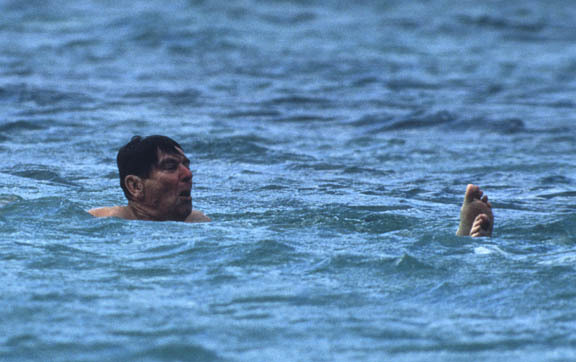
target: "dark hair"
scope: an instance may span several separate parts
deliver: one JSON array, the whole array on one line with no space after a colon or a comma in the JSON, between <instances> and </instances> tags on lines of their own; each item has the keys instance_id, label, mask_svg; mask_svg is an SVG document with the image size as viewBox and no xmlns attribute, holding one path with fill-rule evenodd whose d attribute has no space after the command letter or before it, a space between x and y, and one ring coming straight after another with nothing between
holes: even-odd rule
<instances>
[{"instance_id":1,"label":"dark hair","mask_svg":"<svg viewBox=\"0 0 576 362\"><path fill-rule=\"evenodd\" d=\"M130 200L130 194L126 188L124 181L127 175L134 175L143 178L148 178L152 168L158 161L157 153L159 149L163 153L176 154L180 152L175 148L183 149L180 145L169 137L158 135L154 135L144 138L137 136L133 136L130 142L119 149L117 156L117 164L119 172L120 181L120 185L127 199Z\"/></svg>"}]
</instances>

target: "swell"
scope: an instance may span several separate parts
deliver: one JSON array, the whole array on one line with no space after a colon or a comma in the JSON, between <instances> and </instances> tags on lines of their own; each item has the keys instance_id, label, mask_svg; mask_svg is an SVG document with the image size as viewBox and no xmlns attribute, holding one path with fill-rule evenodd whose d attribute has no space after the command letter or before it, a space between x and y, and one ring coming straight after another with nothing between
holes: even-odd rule
<instances>
[{"instance_id":1,"label":"swell","mask_svg":"<svg viewBox=\"0 0 576 362\"><path fill-rule=\"evenodd\" d=\"M83 221L90 219L90 215L78 204L61 197L43 197L36 199L27 199L17 198L12 202L8 202L0 208L0 215L9 220L15 222L21 222L25 220L43 222L53 222L61 220L78 221Z\"/></svg>"},{"instance_id":2,"label":"swell","mask_svg":"<svg viewBox=\"0 0 576 362\"><path fill-rule=\"evenodd\" d=\"M268 164L283 163L289 161L302 160L303 156L292 152L284 151L277 147L273 147L274 142L271 139L260 136L247 135L245 136L231 136L215 138L208 138L196 140L192 142L188 141L184 142L183 146L197 157L203 159L212 160L217 159L228 160L234 162L242 162L250 164Z\"/></svg>"},{"instance_id":3,"label":"swell","mask_svg":"<svg viewBox=\"0 0 576 362\"><path fill-rule=\"evenodd\" d=\"M380 257L376 258L372 256L342 253L328 258L321 261L308 270L309 273L332 273L339 274L347 270L347 274L352 272L359 273L363 272L392 274L399 273L428 273L431 278L436 268L415 256L408 254L404 254L400 256L396 256Z\"/></svg>"},{"instance_id":4,"label":"swell","mask_svg":"<svg viewBox=\"0 0 576 362\"><path fill-rule=\"evenodd\" d=\"M54 168L46 165L28 164L18 164L13 167L1 170L4 173L15 176L27 178L38 181L45 181L53 184L77 187L81 186L71 181L69 177L65 177L58 172L52 169Z\"/></svg>"},{"instance_id":5,"label":"swell","mask_svg":"<svg viewBox=\"0 0 576 362\"><path fill-rule=\"evenodd\" d=\"M29 102L33 103L39 107L72 106L84 106L92 104L94 99L86 94L76 91L64 91L51 88L40 87L23 84L10 84L0 87L0 103L8 103L25 104Z\"/></svg>"},{"instance_id":6,"label":"swell","mask_svg":"<svg viewBox=\"0 0 576 362\"><path fill-rule=\"evenodd\" d=\"M384 211L375 212L373 208L358 208L353 206L337 204L332 204L321 207L302 207L298 205L292 208L280 208L259 213L246 213L240 216L256 221L257 225L264 224L275 230L328 230L345 234L363 233L370 234L383 234L395 231L409 229L419 223L416 218ZM391 206L385 210L400 208Z\"/></svg>"},{"instance_id":7,"label":"swell","mask_svg":"<svg viewBox=\"0 0 576 362\"><path fill-rule=\"evenodd\" d=\"M514 118L508 119L472 118L465 118L460 115L445 111L433 112L423 111L419 111L400 117L388 114L375 114L365 115L353 122L352 125L368 129L372 133L391 133L404 130L422 130L435 129L447 132L459 132L473 130L480 130L486 132L492 132L506 135L535 132L527 128L523 120Z\"/></svg>"}]
</instances>

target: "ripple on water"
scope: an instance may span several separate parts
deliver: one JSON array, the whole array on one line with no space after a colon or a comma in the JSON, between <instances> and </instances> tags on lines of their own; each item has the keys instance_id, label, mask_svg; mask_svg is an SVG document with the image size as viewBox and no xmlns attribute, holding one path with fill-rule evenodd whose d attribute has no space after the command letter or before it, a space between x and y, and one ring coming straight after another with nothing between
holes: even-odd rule
<instances>
[{"instance_id":1,"label":"ripple on water","mask_svg":"<svg viewBox=\"0 0 576 362\"><path fill-rule=\"evenodd\" d=\"M263 266L281 265L292 262L300 258L302 255L295 250L295 248L282 242L274 240L262 240L254 244L242 246L242 252L238 251L237 256L230 264L236 266L254 266L258 265Z\"/></svg>"},{"instance_id":2,"label":"ripple on water","mask_svg":"<svg viewBox=\"0 0 576 362\"><path fill-rule=\"evenodd\" d=\"M548 175L550 176L545 176L540 178L539 182L544 185L548 185L548 184L552 185L561 184L570 184L574 183L572 178L561 175Z\"/></svg>"},{"instance_id":3,"label":"ripple on water","mask_svg":"<svg viewBox=\"0 0 576 362\"><path fill-rule=\"evenodd\" d=\"M20 121L8 122L0 126L0 132L5 133L16 133L20 131L43 130L49 128L49 124L53 122L50 120L18 120Z\"/></svg>"},{"instance_id":4,"label":"ripple on water","mask_svg":"<svg viewBox=\"0 0 576 362\"><path fill-rule=\"evenodd\" d=\"M163 243L159 245L153 243L151 247L147 247L131 257L131 261L161 261L164 263L168 261L163 259L169 259L174 263L180 258L196 253L196 249L193 241L189 241L172 243L173 242Z\"/></svg>"},{"instance_id":5,"label":"ripple on water","mask_svg":"<svg viewBox=\"0 0 576 362\"><path fill-rule=\"evenodd\" d=\"M332 105L333 101L331 99L325 98L305 96L284 96L270 99L265 103L273 106L277 105L298 106L321 106L327 108Z\"/></svg>"},{"instance_id":6,"label":"ripple on water","mask_svg":"<svg viewBox=\"0 0 576 362\"><path fill-rule=\"evenodd\" d=\"M214 138L197 140L191 143L189 142L184 143L183 146L196 157L211 160L216 159L220 159L251 164L269 164L282 163L287 161L300 160L304 158L300 155L280 150L273 147L273 142L269 139L256 136L230 136L228 137Z\"/></svg>"},{"instance_id":7,"label":"ripple on water","mask_svg":"<svg viewBox=\"0 0 576 362\"><path fill-rule=\"evenodd\" d=\"M540 20L517 17L516 18L510 17L504 17L491 14L483 14L475 16L465 15L459 16L459 21L463 24L499 30L506 30L519 31L531 33L538 33L545 27L545 23Z\"/></svg>"},{"instance_id":8,"label":"ripple on water","mask_svg":"<svg viewBox=\"0 0 576 362\"><path fill-rule=\"evenodd\" d=\"M383 272L387 274L393 274L397 272L417 272L433 273L434 267L412 255L406 253L400 256L376 257L359 254L340 253L323 260L314 265L309 271L313 273L324 272L334 272L341 273L347 269L353 269L357 272L361 271L358 269L365 269L370 272Z\"/></svg>"},{"instance_id":9,"label":"ripple on water","mask_svg":"<svg viewBox=\"0 0 576 362\"><path fill-rule=\"evenodd\" d=\"M14 202L5 204L0 210L0 215L4 216L5 218L16 222L20 222L24 220L37 221L45 220L50 221L57 221L62 220L73 221L79 221L84 222L92 217L83 209L79 205L64 198L58 197L43 197L41 198L28 200L19 198Z\"/></svg>"},{"instance_id":10,"label":"ripple on water","mask_svg":"<svg viewBox=\"0 0 576 362\"><path fill-rule=\"evenodd\" d=\"M50 167L45 165L33 164L18 164L10 168L6 168L1 171L11 175L18 176L28 178L35 180L42 181L47 181L54 184L79 187L80 186L72 182L67 178L62 176L56 171L54 171L54 167Z\"/></svg>"},{"instance_id":11,"label":"ripple on water","mask_svg":"<svg viewBox=\"0 0 576 362\"><path fill-rule=\"evenodd\" d=\"M7 102L19 104L25 104L31 102L41 107L70 106L75 107L92 103L93 99L87 95L79 92L69 92L57 90L50 88L44 88L31 86L24 84L13 84L11 85L6 85L0 88L0 102Z\"/></svg>"},{"instance_id":12,"label":"ripple on water","mask_svg":"<svg viewBox=\"0 0 576 362\"><path fill-rule=\"evenodd\" d=\"M301 210L296 213L299 217L299 223L295 220L291 220L289 215L288 220L301 227L308 228L312 227L337 231L343 233L358 233L383 234L394 231L407 229L411 229L419 223L418 219L413 217L389 212L374 212L374 210L359 209L353 206L334 204L319 209Z\"/></svg>"},{"instance_id":13,"label":"ripple on water","mask_svg":"<svg viewBox=\"0 0 576 362\"><path fill-rule=\"evenodd\" d=\"M225 359L221 358L216 352L203 346L186 343L163 343L156 346L145 348L142 352L135 353L128 358L128 360L140 360L144 361L151 360L172 360L176 361L181 360L206 361L225 361Z\"/></svg>"},{"instance_id":14,"label":"ripple on water","mask_svg":"<svg viewBox=\"0 0 576 362\"><path fill-rule=\"evenodd\" d=\"M0 207L4 206L5 205L17 202L25 200L20 196L11 194L0 194Z\"/></svg>"},{"instance_id":15,"label":"ripple on water","mask_svg":"<svg viewBox=\"0 0 576 362\"><path fill-rule=\"evenodd\" d=\"M192 107L197 106L198 99L201 95L201 92L195 89L183 89L185 90L170 91L166 90L162 91L151 90L147 91L131 92L125 94L123 98L139 104L147 104L152 100L156 101L161 100L175 106L188 106Z\"/></svg>"},{"instance_id":16,"label":"ripple on water","mask_svg":"<svg viewBox=\"0 0 576 362\"><path fill-rule=\"evenodd\" d=\"M354 123L355 125L369 129L371 133L384 133L395 132L405 130L428 129L437 129L445 131L453 131L474 130L489 131L501 134L514 134L528 132L524 122L520 119L500 119L474 118L464 117L458 114L446 111L442 111L431 113L427 111L418 111L404 116L396 116L388 114L372 114L363 116Z\"/></svg>"}]
</instances>

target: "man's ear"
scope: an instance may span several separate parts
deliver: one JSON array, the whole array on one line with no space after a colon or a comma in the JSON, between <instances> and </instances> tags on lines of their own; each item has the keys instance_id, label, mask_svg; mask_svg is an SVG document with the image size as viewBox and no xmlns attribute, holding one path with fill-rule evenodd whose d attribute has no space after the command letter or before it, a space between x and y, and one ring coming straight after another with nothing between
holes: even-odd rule
<instances>
[{"instance_id":1,"label":"man's ear","mask_svg":"<svg viewBox=\"0 0 576 362\"><path fill-rule=\"evenodd\" d=\"M131 196L131 199L137 201L144 197L144 184L143 180L139 177L134 175L129 175L125 177L124 182L126 188Z\"/></svg>"}]
</instances>

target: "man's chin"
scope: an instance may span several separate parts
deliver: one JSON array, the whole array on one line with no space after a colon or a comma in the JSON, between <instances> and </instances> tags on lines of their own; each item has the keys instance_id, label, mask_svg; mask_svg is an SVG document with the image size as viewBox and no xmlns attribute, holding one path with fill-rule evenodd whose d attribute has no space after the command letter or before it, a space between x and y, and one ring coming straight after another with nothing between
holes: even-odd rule
<instances>
[{"instance_id":1,"label":"man's chin","mask_svg":"<svg viewBox=\"0 0 576 362\"><path fill-rule=\"evenodd\" d=\"M192 207L191 202L190 204L181 206L178 208L176 213L178 219L185 220L192 211Z\"/></svg>"}]
</instances>

